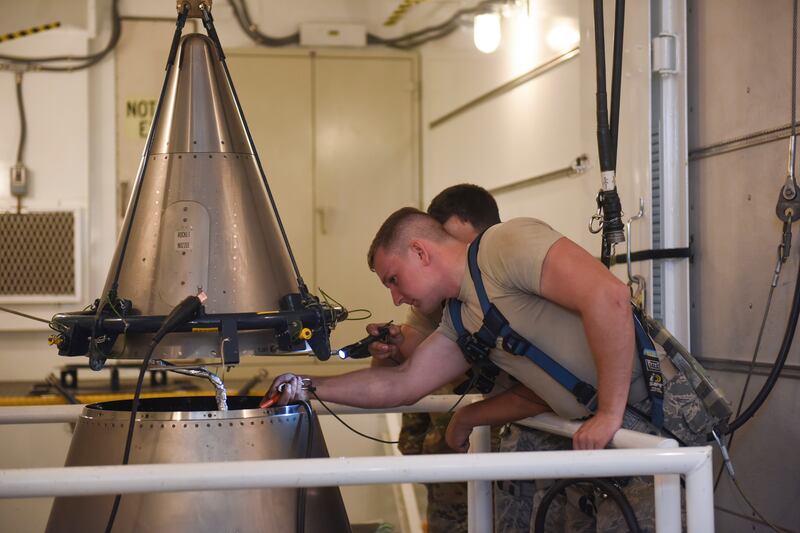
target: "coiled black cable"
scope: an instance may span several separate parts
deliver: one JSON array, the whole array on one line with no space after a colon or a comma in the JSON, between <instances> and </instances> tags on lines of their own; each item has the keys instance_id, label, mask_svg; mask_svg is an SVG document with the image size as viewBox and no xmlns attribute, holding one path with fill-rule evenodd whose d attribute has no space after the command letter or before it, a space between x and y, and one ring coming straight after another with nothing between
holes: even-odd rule
<instances>
[{"instance_id":1,"label":"coiled black cable","mask_svg":"<svg viewBox=\"0 0 800 533\"><path fill-rule=\"evenodd\" d=\"M621 490L611 483L603 479L597 478L592 478L588 479L567 479L557 481L547 492L540 503L535 517L534 528L534 533L545 533L545 524L547 513L556 496L570 486L581 483L589 483L597 487L614 500L618 506L628 527L629 531L636 533L641 533L641 529L632 506Z\"/></svg>"}]
</instances>

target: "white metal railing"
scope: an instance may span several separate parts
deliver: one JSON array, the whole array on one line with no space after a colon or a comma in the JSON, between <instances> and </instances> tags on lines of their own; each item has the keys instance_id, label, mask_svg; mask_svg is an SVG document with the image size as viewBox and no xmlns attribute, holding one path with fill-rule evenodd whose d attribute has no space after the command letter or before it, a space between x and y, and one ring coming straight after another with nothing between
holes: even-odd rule
<instances>
[{"instance_id":1,"label":"white metal railing","mask_svg":"<svg viewBox=\"0 0 800 533\"><path fill-rule=\"evenodd\" d=\"M656 530L660 533L676 533L681 531L680 495L680 473L686 478L687 526L689 533L705 533L714 530L711 447L677 448L676 441L620 429L612 441L615 450L489 453L489 428L476 428L471 439L471 453L428 456L332 458L226 462L209 465L173 464L17 469L0 470L0 498L62 496L191 490L231 490L252 488L353 485L365 484L469 481L469 524L471 533L492 530L491 482L496 479L575 478L644 475L655 475ZM75 422L83 406L0 407L0 424ZM428 396L413 406L376 410L368 410L328 404L335 412L343 414L399 412L445 412L453 405L457 396ZM546 413L519 423L564 436L571 436L581 425ZM463 402L472 402L482 399L481 395L468 395ZM328 412L314 405L320 415Z\"/></svg>"}]
</instances>

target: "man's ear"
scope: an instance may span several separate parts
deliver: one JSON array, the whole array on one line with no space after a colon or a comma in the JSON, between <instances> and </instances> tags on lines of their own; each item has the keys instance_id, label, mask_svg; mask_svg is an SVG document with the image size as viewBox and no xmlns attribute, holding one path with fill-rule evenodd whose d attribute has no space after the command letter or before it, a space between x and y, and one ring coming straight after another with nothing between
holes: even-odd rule
<instances>
[{"instance_id":1,"label":"man's ear","mask_svg":"<svg viewBox=\"0 0 800 533\"><path fill-rule=\"evenodd\" d=\"M418 240L412 240L409 244L410 251L414 256L418 257L424 267L430 264L431 260L427 244Z\"/></svg>"}]
</instances>

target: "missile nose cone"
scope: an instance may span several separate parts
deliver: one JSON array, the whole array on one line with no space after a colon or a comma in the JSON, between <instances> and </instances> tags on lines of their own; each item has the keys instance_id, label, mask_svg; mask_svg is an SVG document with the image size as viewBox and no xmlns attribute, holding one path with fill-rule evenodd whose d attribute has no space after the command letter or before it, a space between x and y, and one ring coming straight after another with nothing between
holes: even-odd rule
<instances>
[{"instance_id":1,"label":"missile nose cone","mask_svg":"<svg viewBox=\"0 0 800 533\"><path fill-rule=\"evenodd\" d=\"M176 304L202 287L208 297L204 307L207 314L270 312L281 309L281 299L300 291L267 189L234 95L234 90L212 40L200 34L189 34L181 39L175 63L168 75L154 124L152 144L145 152L103 293L108 294L114 287L119 298L129 300L135 315L154 316L167 315ZM169 334L158 346L155 358L217 357L221 349L218 332ZM272 331L251 331L239 333L239 350L242 355L273 353L279 350ZM118 337L110 356L118 358L142 358L153 335L129 333Z\"/></svg>"},{"instance_id":2,"label":"missile nose cone","mask_svg":"<svg viewBox=\"0 0 800 533\"><path fill-rule=\"evenodd\" d=\"M155 128L155 136L151 154L182 153L229 153L252 154L244 127L237 111L232 91L213 41L205 35L189 34L182 38L174 69L168 81L162 110Z\"/></svg>"}]
</instances>

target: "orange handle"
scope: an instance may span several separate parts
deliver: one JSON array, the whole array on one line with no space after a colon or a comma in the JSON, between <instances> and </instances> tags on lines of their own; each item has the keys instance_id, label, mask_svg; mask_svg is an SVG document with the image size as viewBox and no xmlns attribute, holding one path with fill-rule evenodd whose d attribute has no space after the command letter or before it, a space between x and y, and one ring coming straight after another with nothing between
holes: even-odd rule
<instances>
[{"instance_id":1,"label":"orange handle","mask_svg":"<svg viewBox=\"0 0 800 533\"><path fill-rule=\"evenodd\" d=\"M262 399L260 404L260 408L268 408L274 405L279 400L281 393L277 390L272 396L266 399Z\"/></svg>"}]
</instances>

